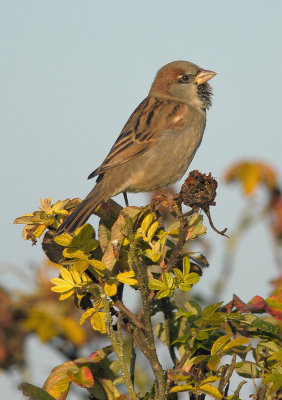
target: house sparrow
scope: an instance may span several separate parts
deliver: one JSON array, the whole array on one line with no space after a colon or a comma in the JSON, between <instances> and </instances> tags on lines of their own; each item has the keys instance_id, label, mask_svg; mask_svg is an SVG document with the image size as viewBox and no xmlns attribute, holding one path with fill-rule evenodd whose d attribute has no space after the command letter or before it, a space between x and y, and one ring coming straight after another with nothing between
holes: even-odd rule
<instances>
[{"instance_id":1,"label":"house sparrow","mask_svg":"<svg viewBox=\"0 0 282 400\"><path fill-rule=\"evenodd\" d=\"M76 229L84 224L100 203L122 192L147 192L173 184L183 176L191 162L201 142L206 122L206 111L211 105L212 90L207 81L215 76L215 72L205 70L192 63L184 61L176 61L163 66L158 72L147 97L143 100L130 117L103 163L93 172L89 175L88 179L97 176L96 184L88 195L66 219L57 230L58 235L63 232L73 233Z\"/></svg>"}]
</instances>

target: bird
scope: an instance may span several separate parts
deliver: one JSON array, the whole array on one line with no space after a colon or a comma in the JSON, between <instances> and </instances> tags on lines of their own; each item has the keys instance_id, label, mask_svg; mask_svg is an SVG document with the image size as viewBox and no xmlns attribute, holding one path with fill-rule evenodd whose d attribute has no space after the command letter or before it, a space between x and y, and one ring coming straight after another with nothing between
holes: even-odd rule
<instances>
[{"instance_id":1,"label":"bird","mask_svg":"<svg viewBox=\"0 0 282 400\"><path fill-rule=\"evenodd\" d=\"M85 224L90 216L100 204L120 193L134 192L148 192L171 185L180 180L187 170L202 140L206 122L206 111L211 105L212 89L208 82L217 73L202 68L188 61L173 61L163 66L157 73L151 87L148 95L132 113L102 164L89 175L88 179L97 177L95 186L82 202L77 207L63 222L56 231L57 234L65 233L72 234L78 228Z\"/></svg>"}]
</instances>

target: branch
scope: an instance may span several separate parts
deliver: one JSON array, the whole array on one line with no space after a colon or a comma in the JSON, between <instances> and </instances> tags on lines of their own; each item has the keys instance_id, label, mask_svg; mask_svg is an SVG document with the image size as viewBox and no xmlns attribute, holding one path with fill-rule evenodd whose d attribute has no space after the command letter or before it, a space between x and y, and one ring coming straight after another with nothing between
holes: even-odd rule
<instances>
[{"instance_id":1,"label":"branch","mask_svg":"<svg viewBox=\"0 0 282 400\"><path fill-rule=\"evenodd\" d=\"M128 319L133 325L140 329L144 331L147 331L147 329L142 323L137 316L130 311L122 302L121 300L116 300L114 304Z\"/></svg>"},{"instance_id":2,"label":"branch","mask_svg":"<svg viewBox=\"0 0 282 400\"><path fill-rule=\"evenodd\" d=\"M120 316L118 316L118 324L117 338L113 328L113 323L110 309L110 305L102 287L99 287L100 297L103 303L104 308L106 315L106 327L108 336L113 346L113 348L118 358L121 370L124 383L128 390L129 400L139 400L135 392L133 383L131 379L130 374L128 370L124 354L124 350L123 345L124 344L120 329Z\"/></svg>"},{"instance_id":3,"label":"branch","mask_svg":"<svg viewBox=\"0 0 282 400\"><path fill-rule=\"evenodd\" d=\"M222 392L224 388L228 383L234 371L236 363L236 353L233 353L232 357L232 361L230 367L229 367L227 375L221 379L219 386L219 390L222 394Z\"/></svg>"},{"instance_id":4,"label":"branch","mask_svg":"<svg viewBox=\"0 0 282 400\"><path fill-rule=\"evenodd\" d=\"M165 375L157 355L153 332L151 317L150 302L149 296L150 292L148 285L147 272L141 270L142 266L138 261L136 254L135 244L134 240L130 242L129 257L131 266L134 271L139 285L141 296L143 308L143 320L147 330L146 335L144 335L144 340L148 348L149 352L147 350L143 345L143 350L144 354L149 361L156 379L157 385L157 400L167 400L167 391L166 386ZM136 338L139 342L141 336L135 330Z\"/></svg>"}]
</instances>

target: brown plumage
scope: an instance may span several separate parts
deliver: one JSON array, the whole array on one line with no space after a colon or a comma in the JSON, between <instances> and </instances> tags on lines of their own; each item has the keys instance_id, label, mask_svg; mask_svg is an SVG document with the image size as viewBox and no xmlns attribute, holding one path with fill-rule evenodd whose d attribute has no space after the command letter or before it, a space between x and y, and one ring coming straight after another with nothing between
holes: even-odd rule
<instances>
[{"instance_id":1,"label":"brown plumage","mask_svg":"<svg viewBox=\"0 0 282 400\"><path fill-rule=\"evenodd\" d=\"M211 105L211 89L207 81L216 74L211 71L204 70L194 64L184 61L175 61L164 66L158 72L150 90L148 97L143 100L130 117L103 163L94 171L87 178L98 176L95 187L75 210L62 224L57 231L58 234L65 232L73 233L78 227L83 225L100 203L122 192L148 192L175 183L183 176L192 160L197 149L201 143L206 121L206 111Z\"/></svg>"}]
</instances>

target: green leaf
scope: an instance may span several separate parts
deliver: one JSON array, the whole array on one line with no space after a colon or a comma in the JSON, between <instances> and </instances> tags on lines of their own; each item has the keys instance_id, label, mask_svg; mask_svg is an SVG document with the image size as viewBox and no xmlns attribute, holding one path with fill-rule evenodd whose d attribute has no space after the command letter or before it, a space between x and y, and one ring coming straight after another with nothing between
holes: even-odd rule
<instances>
[{"instance_id":1,"label":"green leaf","mask_svg":"<svg viewBox=\"0 0 282 400\"><path fill-rule=\"evenodd\" d=\"M143 253L144 255L155 263L156 262L161 258L162 254L160 252L156 252L151 249L147 249L143 251Z\"/></svg>"},{"instance_id":2,"label":"green leaf","mask_svg":"<svg viewBox=\"0 0 282 400\"><path fill-rule=\"evenodd\" d=\"M173 271L175 275L179 280L179 281L183 281L184 280L184 276L181 270L177 268L174 268Z\"/></svg>"},{"instance_id":3,"label":"green leaf","mask_svg":"<svg viewBox=\"0 0 282 400\"><path fill-rule=\"evenodd\" d=\"M55 398L49 394L43 389L37 387L31 384L27 383L22 383L19 387L20 391L21 390L25 396L29 396L31 400L55 400Z\"/></svg>"},{"instance_id":4,"label":"green leaf","mask_svg":"<svg viewBox=\"0 0 282 400\"><path fill-rule=\"evenodd\" d=\"M213 386L209 384L204 384L199 386L198 391L202 392L211 396L218 400L220 400L224 397L222 395L218 390L218 389Z\"/></svg>"},{"instance_id":5,"label":"green leaf","mask_svg":"<svg viewBox=\"0 0 282 400\"><path fill-rule=\"evenodd\" d=\"M121 273L116 276L116 279L121 282L125 284L131 285L135 285L137 282L138 281L134 278L133 277L135 276L134 271L126 271L128 272Z\"/></svg>"},{"instance_id":6,"label":"green leaf","mask_svg":"<svg viewBox=\"0 0 282 400\"><path fill-rule=\"evenodd\" d=\"M197 273L189 273L188 275L184 276L184 279L185 283L192 284L190 285L195 284L199 281L200 277Z\"/></svg>"},{"instance_id":7,"label":"green leaf","mask_svg":"<svg viewBox=\"0 0 282 400\"><path fill-rule=\"evenodd\" d=\"M172 293L170 289L163 289L165 290L161 290L157 293L156 298L160 300L160 299L165 297L169 297L171 294Z\"/></svg>"},{"instance_id":8,"label":"green leaf","mask_svg":"<svg viewBox=\"0 0 282 400\"><path fill-rule=\"evenodd\" d=\"M282 388L282 374L278 372L273 372L275 373L270 373L265 375L263 379L263 383L266 384L270 384L270 383L274 384L271 386L270 392L272 393Z\"/></svg>"},{"instance_id":9,"label":"green leaf","mask_svg":"<svg viewBox=\"0 0 282 400\"><path fill-rule=\"evenodd\" d=\"M149 288L152 290L163 290L167 289L167 287L164 282L161 281L156 279L153 279L149 281Z\"/></svg>"},{"instance_id":10,"label":"green leaf","mask_svg":"<svg viewBox=\"0 0 282 400\"><path fill-rule=\"evenodd\" d=\"M169 273L167 272L163 272L161 276L162 280L166 286L166 287L171 289L173 287L174 281L173 276Z\"/></svg>"},{"instance_id":11,"label":"green leaf","mask_svg":"<svg viewBox=\"0 0 282 400\"><path fill-rule=\"evenodd\" d=\"M76 261L72 264L72 271L75 271L81 274L82 273L89 267L89 263L88 260L82 260L80 259Z\"/></svg>"},{"instance_id":12,"label":"green leaf","mask_svg":"<svg viewBox=\"0 0 282 400\"><path fill-rule=\"evenodd\" d=\"M86 257L85 253L80 250L76 248L68 247L63 250L63 253L64 257L68 258L72 258L85 259Z\"/></svg>"},{"instance_id":13,"label":"green leaf","mask_svg":"<svg viewBox=\"0 0 282 400\"><path fill-rule=\"evenodd\" d=\"M158 221L157 221L153 223L148 230L147 235L148 240L151 241L151 240L155 234L157 229L158 229L159 224Z\"/></svg>"},{"instance_id":14,"label":"green leaf","mask_svg":"<svg viewBox=\"0 0 282 400\"><path fill-rule=\"evenodd\" d=\"M207 319L207 321L210 325L214 324L215 325L220 325L227 321L227 315L225 313L221 312L216 312Z\"/></svg>"},{"instance_id":15,"label":"green leaf","mask_svg":"<svg viewBox=\"0 0 282 400\"><path fill-rule=\"evenodd\" d=\"M222 348L222 352L226 352L235 347L238 347L243 345L249 343L249 339L245 337L240 337L236 338L231 341Z\"/></svg>"},{"instance_id":16,"label":"green leaf","mask_svg":"<svg viewBox=\"0 0 282 400\"><path fill-rule=\"evenodd\" d=\"M190 290L191 290L192 286L188 283L184 282L186 283L182 283L178 285L179 289L185 292L186 292Z\"/></svg>"},{"instance_id":17,"label":"green leaf","mask_svg":"<svg viewBox=\"0 0 282 400\"><path fill-rule=\"evenodd\" d=\"M195 387L189 384L185 384L187 385L178 385L173 387L169 392L169 393L173 393L187 391L194 391L195 389Z\"/></svg>"},{"instance_id":18,"label":"green leaf","mask_svg":"<svg viewBox=\"0 0 282 400\"><path fill-rule=\"evenodd\" d=\"M222 358L217 355L212 355L209 359L207 364L209 369L212 371L215 371L216 370L221 359Z\"/></svg>"},{"instance_id":19,"label":"green leaf","mask_svg":"<svg viewBox=\"0 0 282 400\"><path fill-rule=\"evenodd\" d=\"M198 364L202 362L204 362L208 360L209 356L207 355L198 355L200 356L196 356L191 359L190 358L189 365Z\"/></svg>"},{"instance_id":20,"label":"green leaf","mask_svg":"<svg viewBox=\"0 0 282 400\"><path fill-rule=\"evenodd\" d=\"M201 381L200 385L202 386L203 384L210 383L218 381L222 379L220 376L219 376L214 375L210 376L204 380L202 381Z\"/></svg>"},{"instance_id":21,"label":"green leaf","mask_svg":"<svg viewBox=\"0 0 282 400\"><path fill-rule=\"evenodd\" d=\"M207 332L203 331L199 331L197 335L197 340L201 340L199 341L205 340L209 338L209 334Z\"/></svg>"},{"instance_id":22,"label":"green leaf","mask_svg":"<svg viewBox=\"0 0 282 400\"><path fill-rule=\"evenodd\" d=\"M73 238L71 235L62 233L64 234L58 235L60 236L54 237L55 244L56 243L60 245L65 247L69 246Z\"/></svg>"},{"instance_id":23,"label":"green leaf","mask_svg":"<svg viewBox=\"0 0 282 400\"><path fill-rule=\"evenodd\" d=\"M184 278L185 280L188 276L190 272L190 261L188 257L184 257L183 260L183 272Z\"/></svg>"},{"instance_id":24,"label":"green leaf","mask_svg":"<svg viewBox=\"0 0 282 400\"><path fill-rule=\"evenodd\" d=\"M183 306L185 311L187 310L190 313L195 316L195 317L200 315L201 313L201 308L199 304L196 302L191 300L189 301L184 302Z\"/></svg>"},{"instance_id":25,"label":"green leaf","mask_svg":"<svg viewBox=\"0 0 282 400\"><path fill-rule=\"evenodd\" d=\"M244 362L240 362L236 363L235 367L237 374L245 378L257 378L261 377L260 372L255 363L248 361L242 361Z\"/></svg>"},{"instance_id":26,"label":"green leaf","mask_svg":"<svg viewBox=\"0 0 282 400\"><path fill-rule=\"evenodd\" d=\"M218 353L225 344L229 341L232 336L233 335L223 335L225 336L220 336L213 344L212 348L211 349L211 355L214 355Z\"/></svg>"},{"instance_id":27,"label":"green leaf","mask_svg":"<svg viewBox=\"0 0 282 400\"><path fill-rule=\"evenodd\" d=\"M274 325L269 322L263 320L259 318L256 318L251 324L251 326L261 330L261 331L269 333L274 335L278 335L279 331L278 330Z\"/></svg>"},{"instance_id":28,"label":"green leaf","mask_svg":"<svg viewBox=\"0 0 282 400\"><path fill-rule=\"evenodd\" d=\"M223 304L223 300L222 302L216 303L208 306L204 308L203 312L202 313L202 318L206 319L206 320L210 318L221 306Z\"/></svg>"},{"instance_id":29,"label":"green leaf","mask_svg":"<svg viewBox=\"0 0 282 400\"><path fill-rule=\"evenodd\" d=\"M88 253L92 251L97 248L99 243L98 242L96 239L90 239L88 240L82 244L81 249L82 247L83 252Z\"/></svg>"},{"instance_id":30,"label":"green leaf","mask_svg":"<svg viewBox=\"0 0 282 400\"><path fill-rule=\"evenodd\" d=\"M153 216L150 212L143 220L141 224L141 225L140 229L143 234L145 235L147 231L153 220Z\"/></svg>"},{"instance_id":31,"label":"green leaf","mask_svg":"<svg viewBox=\"0 0 282 400\"><path fill-rule=\"evenodd\" d=\"M80 244L82 245L90 239L94 238L95 234L95 232L94 228L88 223L77 229L76 230L73 237L78 239Z\"/></svg>"}]
</instances>

